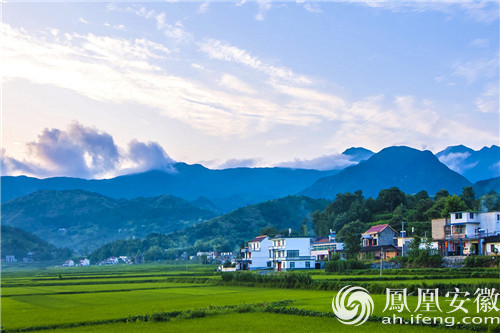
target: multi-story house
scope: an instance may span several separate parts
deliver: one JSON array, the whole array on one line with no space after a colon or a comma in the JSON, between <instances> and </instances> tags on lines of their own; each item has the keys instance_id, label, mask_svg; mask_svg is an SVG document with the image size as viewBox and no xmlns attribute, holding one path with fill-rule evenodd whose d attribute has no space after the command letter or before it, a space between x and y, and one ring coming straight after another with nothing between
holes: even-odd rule
<instances>
[{"instance_id":1,"label":"multi-story house","mask_svg":"<svg viewBox=\"0 0 500 333\"><path fill-rule=\"evenodd\" d=\"M294 237L278 236L271 239L273 244L269 248L269 257L275 271L285 271L289 269L315 269L315 259L311 254L312 246L311 237Z\"/></svg>"},{"instance_id":2,"label":"multi-story house","mask_svg":"<svg viewBox=\"0 0 500 333\"><path fill-rule=\"evenodd\" d=\"M400 254L400 250L396 247L397 233L392 227L387 224L373 226L362 235L362 248L360 252L361 258L366 259L378 259L382 258L385 259L397 256Z\"/></svg>"},{"instance_id":3,"label":"multi-story house","mask_svg":"<svg viewBox=\"0 0 500 333\"><path fill-rule=\"evenodd\" d=\"M490 242L495 243L496 236L500 235L500 211L483 213L468 211L450 213L449 217L432 220L432 236L434 240L438 242L439 251L442 255L449 256L480 255L493 252L487 246Z\"/></svg>"},{"instance_id":4,"label":"multi-story house","mask_svg":"<svg viewBox=\"0 0 500 333\"><path fill-rule=\"evenodd\" d=\"M270 268L272 267L269 255L269 247L273 245L272 241L270 241L268 236L263 235L255 238L249 242L247 247L246 247L240 251L240 257L237 261L240 270L250 270Z\"/></svg>"},{"instance_id":5,"label":"multi-story house","mask_svg":"<svg viewBox=\"0 0 500 333\"><path fill-rule=\"evenodd\" d=\"M327 261L331 259L332 254L339 253L343 258L343 251L344 243L336 241L336 232L331 231L329 237L323 237L315 239L312 245L312 249L311 254L317 262L323 261Z\"/></svg>"}]
</instances>

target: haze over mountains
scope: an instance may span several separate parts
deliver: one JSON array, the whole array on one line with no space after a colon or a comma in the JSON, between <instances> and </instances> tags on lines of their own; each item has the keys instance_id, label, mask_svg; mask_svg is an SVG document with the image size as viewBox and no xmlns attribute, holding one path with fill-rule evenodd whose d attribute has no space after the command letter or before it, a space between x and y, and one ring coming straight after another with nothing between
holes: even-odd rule
<instances>
[{"instance_id":1,"label":"haze over mountains","mask_svg":"<svg viewBox=\"0 0 500 333\"><path fill-rule=\"evenodd\" d=\"M445 164L451 169L461 174L472 182L483 180L500 176L500 147L494 145L490 147L484 147L477 151L462 145L448 147L444 150L436 154L440 161Z\"/></svg>"},{"instance_id":2,"label":"haze over mountains","mask_svg":"<svg viewBox=\"0 0 500 333\"><path fill-rule=\"evenodd\" d=\"M322 209L339 193L362 191L365 197L376 197L381 190L396 186L406 193L413 194L425 189L431 196L441 189L446 189L452 194L460 194L463 187L473 185L470 180L448 167L429 151L422 151L407 147L389 147L376 154L360 147L349 149L342 154L355 164L344 169L323 171L306 169L276 168L237 168L212 171L200 165L175 164L176 173L153 171L102 180L90 180L63 177L43 179L22 176L16 177L2 177L2 224L20 228L58 246L81 250L92 250L110 241L145 236L151 233L172 234L178 244L185 238L190 244L197 240L211 242L202 231L211 228L211 234L228 234L243 240L263 227L271 225L281 228L298 227L301 221L316 209ZM477 197L492 190L500 192L500 178L497 166L499 147L493 146L476 152L462 146L448 148L437 155L457 169L474 175L474 179L491 177L473 184ZM461 154L465 152L469 158L455 158ZM472 157L480 160L473 163Z\"/></svg>"},{"instance_id":3,"label":"haze over mountains","mask_svg":"<svg viewBox=\"0 0 500 333\"><path fill-rule=\"evenodd\" d=\"M362 189L366 196L375 196L381 189L396 186L409 193L426 190L432 195L442 188L446 188L452 193L460 193L463 186L467 186L478 180L484 180L500 176L500 148L496 146L475 151L463 146L449 147L436 155L440 160L429 151L421 151L407 147L389 147L376 154L363 148L350 148L339 157L355 164L342 170L329 170L295 169L282 167L268 168L237 168L218 170L212 170L199 165L190 165L183 163L174 164L176 172L151 171L101 180L88 180L76 178L60 177L41 179L22 176L14 177L6 176L2 177L2 203L6 201L41 190L61 190L78 189L94 192L117 199L124 198L151 197L170 194L191 201L205 200L206 208L216 212L228 212L244 205L256 203L299 193L315 197L334 198L337 193ZM443 162L448 163L449 169Z\"/></svg>"}]
</instances>

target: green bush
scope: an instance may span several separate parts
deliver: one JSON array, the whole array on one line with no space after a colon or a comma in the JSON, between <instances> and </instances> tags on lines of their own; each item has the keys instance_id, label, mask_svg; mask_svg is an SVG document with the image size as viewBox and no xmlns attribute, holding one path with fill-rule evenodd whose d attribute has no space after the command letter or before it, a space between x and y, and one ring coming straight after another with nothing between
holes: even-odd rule
<instances>
[{"instance_id":1,"label":"green bush","mask_svg":"<svg viewBox=\"0 0 500 333\"><path fill-rule=\"evenodd\" d=\"M325 264L325 272L336 273L344 273L349 272L354 269L366 269L369 267L361 261L356 259L350 259L348 260L334 260L330 261Z\"/></svg>"},{"instance_id":2,"label":"green bush","mask_svg":"<svg viewBox=\"0 0 500 333\"><path fill-rule=\"evenodd\" d=\"M493 256L470 256L465 258L465 267L473 268L478 267L494 267L498 265L498 260L499 262L500 257L497 258Z\"/></svg>"}]
</instances>

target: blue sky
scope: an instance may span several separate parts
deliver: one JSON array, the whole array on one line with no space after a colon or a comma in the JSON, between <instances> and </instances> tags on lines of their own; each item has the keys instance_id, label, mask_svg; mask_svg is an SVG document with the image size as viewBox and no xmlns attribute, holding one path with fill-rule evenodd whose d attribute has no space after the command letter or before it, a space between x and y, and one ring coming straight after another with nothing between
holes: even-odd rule
<instances>
[{"instance_id":1,"label":"blue sky","mask_svg":"<svg viewBox=\"0 0 500 333\"><path fill-rule=\"evenodd\" d=\"M3 52L2 150L4 174L28 174L42 177L60 175L100 178L155 168L167 168L171 160L202 164L208 167L293 165L328 156L332 168L350 164L340 154L346 147L359 146L376 151L391 145L404 145L437 152L449 145L464 144L475 149L499 143L499 2L419 2L369 1L345 2L193 2L43 3L3 2Z\"/></svg>"}]
</instances>

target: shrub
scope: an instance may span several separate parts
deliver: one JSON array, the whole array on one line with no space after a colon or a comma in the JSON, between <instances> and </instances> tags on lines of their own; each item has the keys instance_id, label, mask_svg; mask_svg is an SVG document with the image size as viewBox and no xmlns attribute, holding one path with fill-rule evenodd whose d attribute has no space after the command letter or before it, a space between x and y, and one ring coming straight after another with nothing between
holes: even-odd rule
<instances>
[{"instance_id":1,"label":"shrub","mask_svg":"<svg viewBox=\"0 0 500 333\"><path fill-rule=\"evenodd\" d=\"M364 269L368 268L366 264L365 265L362 261L355 259L350 259L348 260L334 260L330 261L325 264L325 272L336 273L344 273L349 272L354 269Z\"/></svg>"},{"instance_id":2,"label":"shrub","mask_svg":"<svg viewBox=\"0 0 500 333\"><path fill-rule=\"evenodd\" d=\"M498 265L498 259L496 257L492 256L470 256L465 258L465 267L471 267L469 268L480 267L494 267Z\"/></svg>"}]
</instances>

